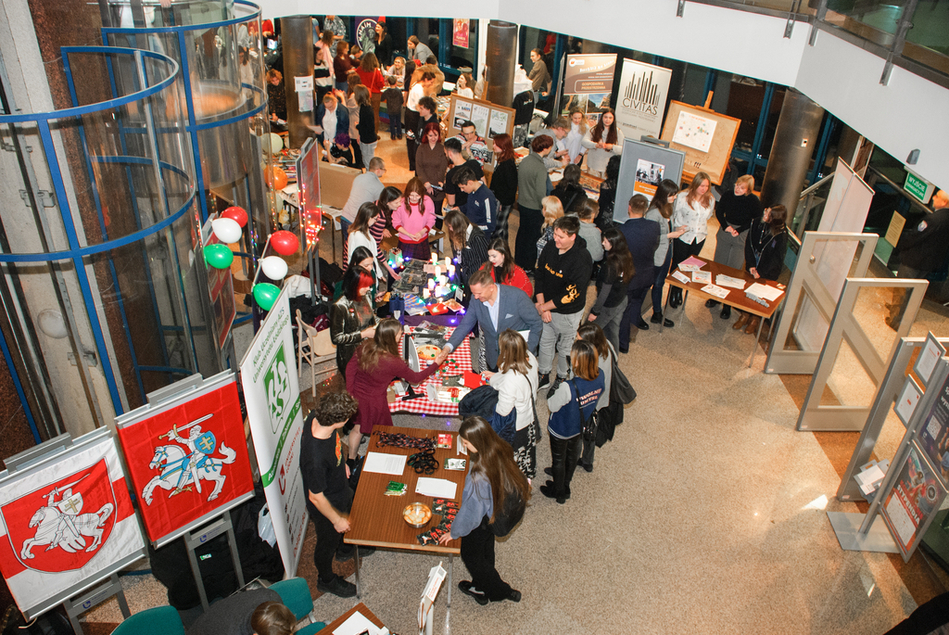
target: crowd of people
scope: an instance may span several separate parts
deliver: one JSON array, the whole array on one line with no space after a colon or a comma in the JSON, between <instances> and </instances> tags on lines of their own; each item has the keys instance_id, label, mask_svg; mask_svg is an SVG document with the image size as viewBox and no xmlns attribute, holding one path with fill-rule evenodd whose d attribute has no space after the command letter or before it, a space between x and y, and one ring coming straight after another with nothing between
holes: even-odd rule
<instances>
[{"instance_id":1,"label":"crowd of people","mask_svg":"<svg viewBox=\"0 0 949 635\"><path fill-rule=\"evenodd\" d=\"M530 482L538 476L537 445L543 437L535 400L543 395L550 415L546 428L552 458L540 494L566 505L577 466L592 472L598 438L584 433L594 412L621 423L623 410L612 390L618 355L629 352L632 329L649 330L641 307L652 293L652 324L675 325L662 311L663 284L670 269L703 249L713 212L720 223L715 260L744 269L755 278L778 279L787 245L783 205L762 209L751 176L740 177L716 206L710 176L700 171L684 189L670 180L660 181L651 199L638 193L627 201L615 200L623 137L609 108L592 127L580 110L558 118L529 142L529 152L518 164L510 134L482 138L471 121L458 121L459 135L445 139L434 99L444 78L426 45L413 36L407 43L408 59L393 58L391 41L382 24L375 52L362 51L357 63L344 39L324 31L316 49L336 86L327 85L317 116L317 129L331 157L334 145L351 165L365 165L365 172L356 178L341 215L346 238L344 276L330 309L330 329L345 390L325 395L308 419L301 459L310 515L317 527L316 563L320 590L349 598L356 588L332 572L332 557L349 557L341 536L349 529L348 513L353 495L347 476L358 465L360 443L373 429L393 425L385 393L395 378L418 384L433 374L473 331L478 333L475 365L497 396L482 413L463 422L459 435L472 456L459 514L443 541L461 537L461 555L473 579L459 583L459 589L481 604L503 600L520 601L520 593L501 579L494 566L494 537L487 527L509 494L530 495ZM396 243L404 259L431 259L434 229L444 230L446 255L453 260L465 313L443 348L428 366L414 371L398 353L404 330L382 298L399 276L381 245ZM402 189L382 184L386 163L373 152L379 136L378 106L384 98L389 110L390 139L406 138L407 162L414 175ZM581 167L604 180L597 200L581 185ZM515 208L520 219L512 248L507 221ZM734 327L754 330L756 318L742 314ZM681 292L673 287L668 300L673 309L682 303ZM554 188L549 172L562 168L562 177ZM589 286L595 285L595 301L587 304ZM544 92L546 80L541 72L536 91ZM464 78L459 90L470 90L470 78ZM347 451L340 444L349 424ZM491 180L486 180L484 166L493 166Z\"/></svg>"}]
</instances>

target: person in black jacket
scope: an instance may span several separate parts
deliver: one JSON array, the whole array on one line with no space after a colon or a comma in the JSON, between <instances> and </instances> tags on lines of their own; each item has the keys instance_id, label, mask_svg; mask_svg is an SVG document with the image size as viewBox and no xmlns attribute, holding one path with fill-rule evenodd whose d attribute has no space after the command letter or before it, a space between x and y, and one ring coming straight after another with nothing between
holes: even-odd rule
<instances>
[{"instance_id":1,"label":"person in black jacket","mask_svg":"<svg viewBox=\"0 0 949 635\"><path fill-rule=\"evenodd\" d=\"M715 208L715 214L721 226L717 235L714 262L734 268L741 268L744 262L744 253L747 233L753 221L761 216L761 202L754 193L754 176L746 174L737 178L732 190L725 191ZM729 319L731 315L731 306L724 305L719 316L723 319ZM711 308L719 304L719 301L710 299L706 303L706 307Z\"/></svg>"},{"instance_id":2,"label":"person in black jacket","mask_svg":"<svg viewBox=\"0 0 949 635\"><path fill-rule=\"evenodd\" d=\"M745 242L745 269L756 279L777 280L783 268L788 239L786 228L787 211L784 205L776 205L765 209L761 219L756 219L752 224ZM745 326L745 333L755 333L760 320L758 317L743 312L733 326L734 330Z\"/></svg>"},{"instance_id":3,"label":"person in black jacket","mask_svg":"<svg viewBox=\"0 0 949 635\"><path fill-rule=\"evenodd\" d=\"M580 165L572 164L564 168L563 177L557 184L550 195L557 197L561 202L563 206L564 214L578 213L580 207L587 198L585 191L579 182L581 174Z\"/></svg>"},{"instance_id":4,"label":"person in black jacket","mask_svg":"<svg viewBox=\"0 0 949 635\"><path fill-rule=\"evenodd\" d=\"M540 375L538 390L550 385L549 397L567 377L570 368L568 358L581 320L586 298L586 289L592 273L593 263L584 239L578 235L580 220L575 216L564 216L554 222L553 240L547 243L539 257L535 275L536 308L544 323L539 350L538 362ZM551 378L555 356L557 361L556 374Z\"/></svg>"},{"instance_id":5,"label":"person in black jacket","mask_svg":"<svg viewBox=\"0 0 949 635\"><path fill-rule=\"evenodd\" d=\"M369 89L363 85L357 85L354 89L354 93L359 109L359 118L356 126L358 137L357 141L359 145L363 161L367 169L373 158L378 141L374 113L371 102L371 95Z\"/></svg>"},{"instance_id":6,"label":"person in black jacket","mask_svg":"<svg viewBox=\"0 0 949 635\"><path fill-rule=\"evenodd\" d=\"M518 176L512 139L510 135L503 133L494 136L492 140L493 144L492 150L497 161L491 181L491 189L497 199L499 206L496 225L493 237L508 241L508 219L517 196Z\"/></svg>"},{"instance_id":7,"label":"person in black jacket","mask_svg":"<svg viewBox=\"0 0 949 635\"><path fill-rule=\"evenodd\" d=\"M629 283L627 294L627 304L619 328L619 351L626 354L629 349L630 331L632 325L641 330L648 330L649 326L642 318L641 311L643 302L654 281L654 256L659 243L660 228L657 222L643 218L649 206L649 200L641 194L635 194L628 202L627 210L629 219L618 228L624 236L633 260L635 272Z\"/></svg>"}]
</instances>

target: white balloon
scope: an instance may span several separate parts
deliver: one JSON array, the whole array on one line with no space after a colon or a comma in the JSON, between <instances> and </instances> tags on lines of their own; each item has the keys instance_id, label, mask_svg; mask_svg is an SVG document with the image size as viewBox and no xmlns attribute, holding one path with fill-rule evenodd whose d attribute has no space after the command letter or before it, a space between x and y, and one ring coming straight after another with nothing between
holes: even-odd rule
<instances>
[{"instance_id":1,"label":"white balloon","mask_svg":"<svg viewBox=\"0 0 949 635\"><path fill-rule=\"evenodd\" d=\"M270 256L264 258L260 261L260 265L263 272L269 279L276 281L282 280L288 274L288 266L286 262L278 256Z\"/></svg>"},{"instance_id":2,"label":"white balloon","mask_svg":"<svg viewBox=\"0 0 949 635\"><path fill-rule=\"evenodd\" d=\"M215 235L222 243L229 244L236 243L240 240L241 234L241 227L237 222L229 218L220 218L212 221L212 228Z\"/></svg>"}]
</instances>

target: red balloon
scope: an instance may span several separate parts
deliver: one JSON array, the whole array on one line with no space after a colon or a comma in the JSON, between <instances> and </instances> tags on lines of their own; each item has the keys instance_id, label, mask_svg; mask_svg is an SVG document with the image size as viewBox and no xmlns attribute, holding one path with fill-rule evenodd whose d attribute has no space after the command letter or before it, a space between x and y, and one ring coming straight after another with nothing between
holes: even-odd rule
<instances>
[{"instance_id":1,"label":"red balloon","mask_svg":"<svg viewBox=\"0 0 949 635\"><path fill-rule=\"evenodd\" d=\"M270 244L279 255L290 255L295 254L299 246L299 241L294 233L283 230L272 233Z\"/></svg>"},{"instance_id":2,"label":"red balloon","mask_svg":"<svg viewBox=\"0 0 949 635\"><path fill-rule=\"evenodd\" d=\"M231 219L238 223L242 228L246 226L248 219L247 213L243 208L236 206L232 206L227 208L221 213L221 217Z\"/></svg>"}]
</instances>

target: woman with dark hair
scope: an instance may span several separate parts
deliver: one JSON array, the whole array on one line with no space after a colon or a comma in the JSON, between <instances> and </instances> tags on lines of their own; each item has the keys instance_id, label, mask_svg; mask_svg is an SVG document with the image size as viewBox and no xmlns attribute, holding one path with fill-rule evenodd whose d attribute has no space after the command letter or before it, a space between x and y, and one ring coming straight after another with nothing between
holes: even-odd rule
<instances>
[{"instance_id":1,"label":"woman with dark hair","mask_svg":"<svg viewBox=\"0 0 949 635\"><path fill-rule=\"evenodd\" d=\"M691 256L697 256L701 251L706 239L708 230L708 222L714 210L715 201L712 195L710 177L704 172L698 172L694 177L689 187L678 194L673 205L672 224L677 227L685 226L685 231L677 238L671 242L673 253L669 269L674 269L680 263ZM674 309L682 304L682 290L674 286L669 293L669 305Z\"/></svg>"},{"instance_id":2,"label":"woman with dark hair","mask_svg":"<svg viewBox=\"0 0 949 635\"><path fill-rule=\"evenodd\" d=\"M359 113L360 107L356 100L356 87L361 85L361 79L356 73L350 73L345 80L347 86L344 99L340 102L345 105L349 118L350 128L348 132L351 140L358 140L359 136L359 132L358 128L360 121ZM352 166L358 169L364 167L362 153L359 142L352 144L354 158Z\"/></svg>"},{"instance_id":3,"label":"woman with dark hair","mask_svg":"<svg viewBox=\"0 0 949 635\"><path fill-rule=\"evenodd\" d=\"M331 73L332 67L331 58L329 57L328 48L324 49L322 42L318 41L315 47L314 54L314 89L316 97L316 104L319 105L322 101L324 96L332 91L334 84L334 79Z\"/></svg>"},{"instance_id":4,"label":"woman with dark hair","mask_svg":"<svg viewBox=\"0 0 949 635\"><path fill-rule=\"evenodd\" d=\"M507 240L495 237L490 243L487 250L488 260L482 267L490 272L493 280L497 283L516 287L522 289L529 297L533 297L533 288L529 278L521 267L514 263Z\"/></svg>"},{"instance_id":5,"label":"woman with dark hair","mask_svg":"<svg viewBox=\"0 0 949 635\"><path fill-rule=\"evenodd\" d=\"M557 198L561 201L565 215L573 214L577 215L581 206L587 198L585 191L579 182L582 174L579 165L572 164L565 167L563 171L563 177L554 188L550 195Z\"/></svg>"},{"instance_id":6,"label":"woman with dark hair","mask_svg":"<svg viewBox=\"0 0 949 635\"><path fill-rule=\"evenodd\" d=\"M540 493L549 498L555 498L559 504L564 504L571 494L570 484L581 455L582 419L589 419L595 411L600 396L604 390L605 380L598 367L598 353L595 347L587 341L578 340L573 343L570 356L573 378L559 383L555 392L547 401L550 417L548 423L552 462L549 474L553 477L540 487Z\"/></svg>"},{"instance_id":7,"label":"woman with dark hair","mask_svg":"<svg viewBox=\"0 0 949 635\"><path fill-rule=\"evenodd\" d=\"M438 122L431 122L424 126L416 153L416 177L423 183L425 192L434 204L435 215L440 214L445 195L443 189L449 164L441 137L441 130Z\"/></svg>"},{"instance_id":8,"label":"woman with dark hair","mask_svg":"<svg viewBox=\"0 0 949 635\"><path fill-rule=\"evenodd\" d=\"M393 63L392 57L393 49L392 37L388 32L387 26L385 21L381 20L376 23L375 30L375 48L374 52L379 62L383 67L387 67Z\"/></svg>"},{"instance_id":9,"label":"woman with dark hair","mask_svg":"<svg viewBox=\"0 0 949 635\"><path fill-rule=\"evenodd\" d=\"M363 340L374 336L376 323L371 294L376 278L359 263L375 262L374 254L364 247L358 247L354 251L342 282L342 295L330 308L330 331L331 339L336 348L337 368L342 375L346 372L346 367L355 350Z\"/></svg>"},{"instance_id":10,"label":"woman with dark hair","mask_svg":"<svg viewBox=\"0 0 949 635\"><path fill-rule=\"evenodd\" d=\"M329 85L331 91L335 87L335 67L333 49L335 41L335 35L333 31L329 29L324 29L321 34L319 39L315 46L322 52L321 58L327 67L331 81ZM325 94L329 91L323 91L324 96Z\"/></svg>"},{"instance_id":11,"label":"woman with dark hair","mask_svg":"<svg viewBox=\"0 0 949 635\"><path fill-rule=\"evenodd\" d=\"M514 330L508 329L498 335L498 372L484 371L490 385L498 391L498 401L492 425L499 434L513 446L515 461L528 479L533 479L536 472L536 443L539 436L539 428L535 428L534 401L538 384L538 363L534 355L528 351L524 337ZM510 423L504 431L507 436L497 429L498 422Z\"/></svg>"},{"instance_id":12,"label":"woman with dark hair","mask_svg":"<svg viewBox=\"0 0 949 635\"><path fill-rule=\"evenodd\" d=\"M611 227L602 235L602 245L606 255L605 261L598 271L596 281L597 295L596 300L587 318L589 322L595 321L605 334L606 339L618 350L619 344L619 329L621 320L628 302L627 291L635 271L632 258L624 235L616 227Z\"/></svg>"},{"instance_id":13,"label":"woman with dark hair","mask_svg":"<svg viewBox=\"0 0 949 635\"><path fill-rule=\"evenodd\" d=\"M419 178L415 177L410 180L406 186L402 205L393 212L392 223L397 233L403 257L407 259L428 260L432 254L429 242L429 231L434 227L436 218L432 199L426 195L424 186Z\"/></svg>"},{"instance_id":14,"label":"woman with dark hair","mask_svg":"<svg viewBox=\"0 0 949 635\"><path fill-rule=\"evenodd\" d=\"M493 144L492 148L496 161L490 187L498 202L499 207L494 236L508 240L508 220L517 196L518 176L512 139L510 135L505 133L496 135L492 139Z\"/></svg>"},{"instance_id":15,"label":"woman with dark hair","mask_svg":"<svg viewBox=\"0 0 949 635\"><path fill-rule=\"evenodd\" d=\"M625 136L616 123L613 109L605 108L601 113L599 120L595 126L587 132L582 141L583 147L587 148L587 171L598 177L603 177L605 169L611 157L621 155Z\"/></svg>"},{"instance_id":16,"label":"woman with dark hair","mask_svg":"<svg viewBox=\"0 0 949 635\"><path fill-rule=\"evenodd\" d=\"M755 278L774 281L778 279L783 269L788 240L786 228L787 211L785 206L780 204L765 209L761 218L753 221L745 242L745 270ZM745 326L745 333L754 333L759 325L760 317L743 312L733 326L734 330Z\"/></svg>"},{"instance_id":17,"label":"woman with dark hair","mask_svg":"<svg viewBox=\"0 0 949 635\"><path fill-rule=\"evenodd\" d=\"M661 323L666 327L674 327L674 322L662 316L662 295L665 278L668 274L672 255L671 240L679 237L687 228L683 225L672 232L670 222L673 212L673 206L678 190L678 186L673 180L663 179L658 185L644 219L656 222L660 229L660 237L658 246L654 256L655 278L652 287L652 304L653 312L650 321L655 324Z\"/></svg>"},{"instance_id":18,"label":"woman with dark hair","mask_svg":"<svg viewBox=\"0 0 949 635\"><path fill-rule=\"evenodd\" d=\"M459 582L458 587L461 592L472 597L482 606L491 601L520 601L521 593L502 580L495 566L495 536L489 526L496 518L496 514L505 508L505 502L513 496L526 503L530 496L530 485L515 462L511 446L497 435L486 420L480 417L471 417L462 422L458 437L469 452L470 468L465 480L461 506L449 531L439 538L439 543L445 545L454 539L461 538L461 557L471 576L472 580Z\"/></svg>"},{"instance_id":19,"label":"woman with dark hair","mask_svg":"<svg viewBox=\"0 0 949 635\"><path fill-rule=\"evenodd\" d=\"M279 70L273 69L269 69L266 75L268 99L271 121L275 123L278 119L286 122L287 118L287 110L286 97L282 74Z\"/></svg>"},{"instance_id":20,"label":"woman with dark hair","mask_svg":"<svg viewBox=\"0 0 949 635\"><path fill-rule=\"evenodd\" d=\"M488 259L487 251L488 245L484 232L477 226L471 223L461 211L455 209L450 211L445 215L444 224L448 240L453 252L453 260L461 264L458 270L460 274L459 283L464 285L465 305L470 293L466 283L471 275L481 267Z\"/></svg>"},{"instance_id":21,"label":"woman with dark hair","mask_svg":"<svg viewBox=\"0 0 949 635\"><path fill-rule=\"evenodd\" d=\"M337 89L346 92L350 85L347 82L347 76L353 69L349 54L350 44L344 41L339 41L336 45L336 55L333 60L334 75Z\"/></svg>"},{"instance_id":22,"label":"woman with dark hair","mask_svg":"<svg viewBox=\"0 0 949 635\"><path fill-rule=\"evenodd\" d=\"M600 208L600 212L595 221L596 225L603 231L615 224L614 215L614 207L616 191L620 169L621 157L614 155L608 160L605 171L605 180L600 184L598 201Z\"/></svg>"},{"instance_id":23,"label":"woman with dark hair","mask_svg":"<svg viewBox=\"0 0 949 635\"><path fill-rule=\"evenodd\" d=\"M589 342L596 349L598 356L598 368L601 375L604 379L604 388L597 401L595 410L598 412L608 407L610 399L613 360L616 354L616 348L608 342L603 330L596 324L587 323L578 328L577 339ZM578 464L588 472L593 472L593 463L596 446L596 439L583 438L582 445L582 453Z\"/></svg>"},{"instance_id":24,"label":"woman with dark hair","mask_svg":"<svg viewBox=\"0 0 949 635\"><path fill-rule=\"evenodd\" d=\"M435 373L448 356L447 352L440 352L431 364L417 372L411 370L400 354L398 345L402 338L403 327L396 319L386 318L379 322L372 338L362 343L355 351L345 370L346 390L359 402L359 409L351 421L355 425L349 435L349 459L355 461L362 436L370 434L374 426L392 426L393 422L386 398L388 386L393 380L400 378L417 385Z\"/></svg>"},{"instance_id":25,"label":"woman with dark hair","mask_svg":"<svg viewBox=\"0 0 949 635\"><path fill-rule=\"evenodd\" d=\"M371 95L369 89L361 84L354 87L354 94L358 108L357 138L364 165L368 171L371 162L374 157L379 138L377 134L376 119L371 101Z\"/></svg>"},{"instance_id":26,"label":"woman with dark hair","mask_svg":"<svg viewBox=\"0 0 949 635\"><path fill-rule=\"evenodd\" d=\"M389 266L387 261L380 261L378 257L378 244L371 232L371 228L377 225L384 226L385 221L376 203L369 202L361 205L352 224L349 229L347 239L347 260L351 259L356 249L363 247L376 256L373 260L373 266L370 270L376 277L379 288L385 290L386 272L398 280L396 272Z\"/></svg>"}]
</instances>

